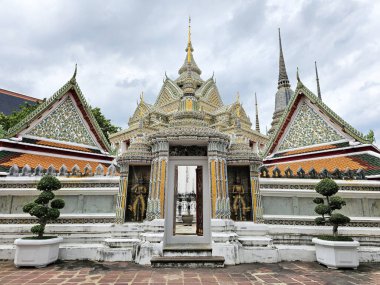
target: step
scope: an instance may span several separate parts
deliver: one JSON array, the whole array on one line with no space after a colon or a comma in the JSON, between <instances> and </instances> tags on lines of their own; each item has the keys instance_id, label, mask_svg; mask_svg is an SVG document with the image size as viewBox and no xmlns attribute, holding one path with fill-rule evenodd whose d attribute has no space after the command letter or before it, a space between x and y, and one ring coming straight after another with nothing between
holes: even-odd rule
<instances>
[{"instance_id":1,"label":"step","mask_svg":"<svg viewBox=\"0 0 380 285\"><path fill-rule=\"evenodd\" d=\"M140 241L139 239L131 238L108 238L104 240L104 244L107 246L111 248L132 248L138 244L140 243Z\"/></svg>"},{"instance_id":2,"label":"step","mask_svg":"<svg viewBox=\"0 0 380 285\"><path fill-rule=\"evenodd\" d=\"M155 268L167 267L172 268L198 268L202 267L213 268L224 267L224 263L225 259L221 256L161 256L157 257L152 257L151 262L151 266Z\"/></svg>"},{"instance_id":3,"label":"step","mask_svg":"<svg viewBox=\"0 0 380 285\"><path fill-rule=\"evenodd\" d=\"M210 245L208 244L177 244L173 245L166 245L163 249L163 255L166 256L211 256L212 254L212 249Z\"/></svg>"}]
</instances>

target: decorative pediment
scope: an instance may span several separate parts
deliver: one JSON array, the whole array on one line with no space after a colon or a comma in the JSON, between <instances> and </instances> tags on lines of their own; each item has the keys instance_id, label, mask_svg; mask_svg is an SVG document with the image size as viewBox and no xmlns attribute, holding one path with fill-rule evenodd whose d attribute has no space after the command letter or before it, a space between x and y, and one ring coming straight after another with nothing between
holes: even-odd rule
<instances>
[{"instance_id":1,"label":"decorative pediment","mask_svg":"<svg viewBox=\"0 0 380 285\"><path fill-rule=\"evenodd\" d=\"M49 113L38 123L26 132L26 135L37 137L77 143L80 144L92 146L96 146L96 144L90 133L78 110L70 96L67 96L62 102Z\"/></svg>"},{"instance_id":2,"label":"decorative pediment","mask_svg":"<svg viewBox=\"0 0 380 285\"><path fill-rule=\"evenodd\" d=\"M105 136L99 126L93 114L90 106L86 101L75 78L77 71L76 68L74 74L71 79L49 98L41 103L35 110L30 113L22 120L8 130L6 137L10 137L28 134L34 136L59 140L88 145L97 147L102 150L108 152L110 151L110 146Z\"/></svg>"},{"instance_id":3,"label":"decorative pediment","mask_svg":"<svg viewBox=\"0 0 380 285\"><path fill-rule=\"evenodd\" d=\"M272 155L278 151L282 151L288 149L299 148L307 146L334 142L345 139L345 140L354 141L364 144L370 143L365 136L350 125L335 113L305 86L298 77L298 82L296 90L282 116L278 126L269 143L264 156Z\"/></svg>"},{"instance_id":4,"label":"decorative pediment","mask_svg":"<svg viewBox=\"0 0 380 285\"><path fill-rule=\"evenodd\" d=\"M328 124L320 113L316 111L304 101L299 106L293 117L284 137L281 141L278 151L303 147L313 145L333 142L345 139L337 130L333 128L331 124Z\"/></svg>"},{"instance_id":5,"label":"decorative pediment","mask_svg":"<svg viewBox=\"0 0 380 285\"><path fill-rule=\"evenodd\" d=\"M154 105L157 108L164 106L175 100L178 100L182 95L182 90L174 83L169 79L167 79L161 89L158 97Z\"/></svg>"},{"instance_id":6,"label":"decorative pediment","mask_svg":"<svg viewBox=\"0 0 380 285\"><path fill-rule=\"evenodd\" d=\"M130 121L134 121L144 117L146 115L151 112L152 106L143 101L140 101L130 120Z\"/></svg>"},{"instance_id":7,"label":"decorative pediment","mask_svg":"<svg viewBox=\"0 0 380 285\"><path fill-rule=\"evenodd\" d=\"M197 90L196 95L201 98L201 100L210 104L218 108L223 106L223 102L220 96L217 88L213 79L211 78L208 80Z\"/></svg>"}]
</instances>

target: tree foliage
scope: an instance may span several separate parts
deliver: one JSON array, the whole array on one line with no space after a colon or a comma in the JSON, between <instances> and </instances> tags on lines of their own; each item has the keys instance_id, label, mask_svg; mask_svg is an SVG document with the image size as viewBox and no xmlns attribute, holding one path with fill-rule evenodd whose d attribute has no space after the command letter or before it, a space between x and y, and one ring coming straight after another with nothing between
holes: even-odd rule
<instances>
[{"instance_id":1,"label":"tree foliage","mask_svg":"<svg viewBox=\"0 0 380 285\"><path fill-rule=\"evenodd\" d=\"M327 204L324 199L320 197L314 198L313 202L318 205L315 208L315 212L322 216L315 219L315 223L318 225L325 225L328 223L333 225L333 235L337 236L338 232L338 228L340 225L344 225L350 222L350 218L340 213L333 213L333 211L340 209L347 204L342 198L338 196L333 196L339 191L339 187L335 181L330 178L325 178L318 183L315 188L316 192L320 194L325 197Z\"/></svg>"},{"instance_id":2,"label":"tree foliage","mask_svg":"<svg viewBox=\"0 0 380 285\"><path fill-rule=\"evenodd\" d=\"M97 108L91 108L91 110L96 120L108 141L109 141L109 136L110 134L118 132L122 128L113 125L110 120L105 118L105 117L102 113L99 107L95 107Z\"/></svg>"},{"instance_id":3,"label":"tree foliage","mask_svg":"<svg viewBox=\"0 0 380 285\"><path fill-rule=\"evenodd\" d=\"M366 138L369 140L371 144L375 142L376 142L375 137L374 131L371 129L367 135Z\"/></svg>"},{"instance_id":4,"label":"tree foliage","mask_svg":"<svg viewBox=\"0 0 380 285\"><path fill-rule=\"evenodd\" d=\"M34 234L37 234L39 238L42 238L44 233L46 224L59 218L60 214L59 208L60 210L66 205L62 199L54 199L56 195L52 192L61 189L61 184L59 180L55 177L50 175L46 175L38 182L37 187L38 190L42 191L40 195L33 202L26 204L23 208L23 212L28 213L32 216L37 217L39 224L32 227L30 231Z\"/></svg>"},{"instance_id":5,"label":"tree foliage","mask_svg":"<svg viewBox=\"0 0 380 285\"><path fill-rule=\"evenodd\" d=\"M0 139L6 136L5 135L6 132L2 125L0 123ZM1 115L3 113L0 113L0 117Z\"/></svg>"},{"instance_id":6,"label":"tree foliage","mask_svg":"<svg viewBox=\"0 0 380 285\"><path fill-rule=\"evenodd\" d=\"M8 130L22 120L29 114L33 111L38 107L38 104L32 104L25 102L25 103L21 105L17 111L13 111L10 115L5 115L4 113L0 113L0 125L2 125L4 130L6 131Z\"/></svg>"}]
</instances>

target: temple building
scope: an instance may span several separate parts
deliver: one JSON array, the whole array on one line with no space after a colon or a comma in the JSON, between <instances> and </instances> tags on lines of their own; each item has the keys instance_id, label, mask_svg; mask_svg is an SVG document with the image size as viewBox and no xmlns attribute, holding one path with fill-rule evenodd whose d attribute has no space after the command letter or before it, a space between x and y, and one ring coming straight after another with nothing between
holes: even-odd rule
<instances>
[{"instance_id":1,"label":"temple building","mask_svg":"<svg viewBox=\"0 0 380 285\"><path fill-rule=\"evenodd\" d=\"M128 120L128 128L110 135L110 145L98 125L76 81L76 69L72 78L51 97L9 131L0 143L0 222L10 226L0 229L0 242L0 259L10 259L13 249L7 244L14 233L25 234L25 230L17 224L34 222L22 212L22 206L37 194L36 183L43 174L56 175L63 184L59 194L67 203L58 222L66 225L55 225L49 229L51 233L64 235L66 241L60 248L61 259L89 259L103 261L133 261L140 264L157 266L185 262L207 266L219 266L255 262L276 262L290 260L315 260L315 249L310 249L312 236L328 233L325 228L312 227L315 216L313 202L315 185L324 177L335 178L348 205L341 212L351 217L349 232L365 246L379 243L380 235L362 227L380 227L380 151L370 140L345 121L323 102L316 65L317 96L303 84L297 70L297 85L293 92L287 74L279 30L279 75L272 124L267 136L261 133L256 94L252 94L255 98L255 121L253 125L242 104L238 92L234 102L224 103L212 75L204 81L201 70L195 62L189 22L185 60L179 69L177 78L166 77L154 103L147 103L142 92L136 109ZM362 260L380 260L378 252L369 249L361 255ZM116 156L111 155L111 149L115 151Z\"/></svg>"},{"instance_id":2,"label":"temple building","mask_svg":"<svg viewBox=\"0 0 380 285\"><path fill-rule=\"evenodd\" d=\"M174 220L170 217L175 211L172 206L174 202L169 199L178 199L178 173L182 166L196 166L196 199L198 212L196 224L200 227L212 218L216 218L252 221L260 219L262 214L257 183L257 172L260 165L259 153L263 152L268 139L260 130L256 99L256 127L252 130L252 124L242 105L238 93L236 101L228 105L223 103L213 77L203 81L201 76L202 72L194 60L190 28L190 24L185 59L178 72L179 76L173 80L167 77L154 104L145 103L142 93L138 106L130 119L128 128L110 136L111 144L119 150L118 164L121 169L121 179L116 218L117 222L135 221L137 217L150 220L163 217L169 224ZM147 210L143 215L135 212L139 210ZM137 195L134 189L140 189L141 194Z\"/></svg>"},{"instance_id":3,"label":"temple building","mask_svg":"<svg viewBox=\"0 0 380 285\"><path fill-rule=\"evenodd\" d=\"M46 173L61 176L106 175L109 170L115 174L116 169L111 162L115 159L110 153L110 145L98 125L76 81L76 69L73 77L52 96L43 102L25 118L16 125L9 129L5 137L0 140L0 175L21 176L40 176Z\"/></svg>"}]
</instances>

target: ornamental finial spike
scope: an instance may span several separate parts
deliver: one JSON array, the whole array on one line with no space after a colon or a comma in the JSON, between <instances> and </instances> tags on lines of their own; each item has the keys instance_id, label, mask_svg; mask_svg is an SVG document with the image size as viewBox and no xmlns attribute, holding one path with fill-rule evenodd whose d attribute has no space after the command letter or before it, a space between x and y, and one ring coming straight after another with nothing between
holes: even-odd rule
<instances>
[{"instance_id":1,"label":"ornamental finial spike","mask_svg":"<svg viewBox=\"0 0 380 285\"><path fill-rule=\"evenodd\" d=\"M300 82L301 81L299 75L299 69L297 66L297 71L296 75L297 77L297 81Z\"/></svg>"},{"instance_id":2,"label":"ornamental finial spike","mask_svg":"<svg viewBox=\"0 0 380 285\"><path fill-rule=\"evenodd\" d=\"M258 107L257 100L256 91L255 94L255 107L256 115L255 113L256 117L256 132L257 130L260 134L260 125L259 120Z\"/></svg>"},{"instance_id":3,"label":"ornamental finial spike","mask_svg":"<svg viewBox=\"0 0 380 285\"><path fill-rule=\"evenodd\" d=\"M188 39L187 56L187 62L190 63L191 63L191 18L189 15L189 19L188 34Z\"/></svg>"},{"instance_id":4,"label":"ornamental finial spike","mask_svg":"<svg viewBox=\"0 0 380 285\"><path fill-rule=\"evenodd\" d=\"M77 70L77 64L75 64L75 69L72 77L70 81L72 81L74 84L76 80Z\"/></svg>"},{"instance_id":5,"label":"ornamental finial spike","mask_svg":"<svg viewBox=\"0 0 380 285\"><path fill-rule=\"evenodd\" d=\"M320 100L322 100L321 95L321 93L319 79L317 66L317 62L315 60L315 71L316 75L317 89L318 96Z\"/></svg>"}]
</instances>

